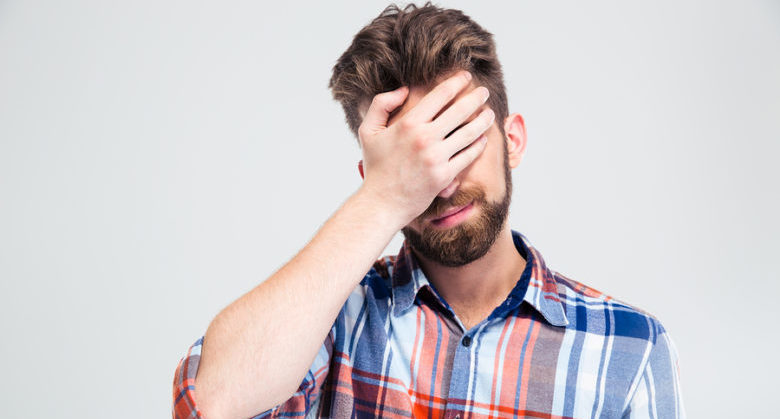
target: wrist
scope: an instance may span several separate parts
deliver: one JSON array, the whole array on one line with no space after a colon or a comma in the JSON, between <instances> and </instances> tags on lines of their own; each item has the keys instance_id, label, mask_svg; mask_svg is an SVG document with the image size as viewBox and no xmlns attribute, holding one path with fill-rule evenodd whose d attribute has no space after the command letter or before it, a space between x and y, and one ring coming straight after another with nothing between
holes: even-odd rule
<instances>
[{"instance_id":1,"label":"wrist","mask_svg":"<svg viewBox=\"0 0 780 419\"><path fill-rule=\"evenodd\" d=\"M370 217L381 228L386 228L394 234L399 231L409 223L414 217L401 208L393 204L385 192L368 187L364 183L353 196L350 197L363 214Z\"/></svg>"}]
</instances>

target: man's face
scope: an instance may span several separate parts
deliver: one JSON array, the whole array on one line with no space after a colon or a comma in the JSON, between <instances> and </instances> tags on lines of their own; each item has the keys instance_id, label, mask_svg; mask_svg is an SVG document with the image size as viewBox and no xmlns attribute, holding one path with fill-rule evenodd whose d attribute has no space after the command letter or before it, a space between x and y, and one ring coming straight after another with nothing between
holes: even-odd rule
<instances>
[{"instance_id":1,"label":"man's face","mask_svg":"<svg viewBox=\"0 0 780 419\"><path fill-rule=\"evenodd\" d=\"M505 224L511 199L511 178L505 138L496 122L503 123L497 120L485 133L489 139L484 152L469 166L456 176L454 183L456 187L454 193L438 195L426 211L401 230L413 249L426 258L445 266L453 267L462 266L482 257L492 246ZM401 110L387 122L391 124L416 104L428 91L413 88ZM459 98L478 86L473 84L463 90L442 112ZM468 123L487 107L485 103L463 123Z\"/></svg>"}]
</instances>

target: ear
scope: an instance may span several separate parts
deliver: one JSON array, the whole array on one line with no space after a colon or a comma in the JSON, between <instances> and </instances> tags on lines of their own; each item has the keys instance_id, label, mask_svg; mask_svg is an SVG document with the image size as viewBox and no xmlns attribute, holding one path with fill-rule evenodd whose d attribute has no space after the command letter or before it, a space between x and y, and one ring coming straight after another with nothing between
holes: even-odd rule
<instances>
[{"instance_id":1,"label":"ear","mask_svg":"<svg viewBox=\"0 0 780 419\"><path fill-rule=\"evenodd\" d=\"M508 163L511 169L517 167L523 158L525 152L527 141L525 126L523 117L519 113L509 114L505 121L504 130L506 135L508 155Z\"/></svg>"}]
</instances>

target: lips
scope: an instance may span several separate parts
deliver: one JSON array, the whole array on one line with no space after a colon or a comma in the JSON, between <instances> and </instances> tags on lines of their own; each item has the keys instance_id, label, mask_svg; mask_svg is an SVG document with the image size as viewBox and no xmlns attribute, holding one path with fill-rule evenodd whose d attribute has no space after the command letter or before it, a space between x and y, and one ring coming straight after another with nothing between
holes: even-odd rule
<instances>
[{"instance_id":1,"label":"lips","mask_svg":"<svg viewBox=\"0 0 780 419\"><path fill-rule=\"evenodd\" d=\"M438 216L438 217L432 219L431 221L433 222L437 222L442 220L461 211L471 205L474 202L471 202L467 204L459 207L455 207L451 208Z\"/></svg>"}]
</instances>

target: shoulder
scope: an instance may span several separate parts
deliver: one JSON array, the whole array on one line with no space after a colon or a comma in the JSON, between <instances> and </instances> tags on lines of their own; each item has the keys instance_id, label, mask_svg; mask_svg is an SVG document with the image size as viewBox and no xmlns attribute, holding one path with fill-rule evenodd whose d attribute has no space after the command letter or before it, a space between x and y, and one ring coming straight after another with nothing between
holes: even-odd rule
<instances>
[{"instance_id":1,"label":"shoulder","mask_svg":"<svg viewBox=\"0 0 780 419\"><path fill-rule=\"evenodd\" d=\"M680 393L678 354L675 345L659 319L647 311L615 298L589 286L553 271L559 297L564 307L569 323L566 330L571 336L569 353L576 354L582 363L579 370L590 371L604 369L607 383L612 385L610 392L618 395L625 413L630 403L630 413L654 411L658 417L679 417L683 410Z\"/></svg>"},{"instance_id":2,"label":"shoulder","mask_svg":"<svg viewBox=\"0 0 780 419\"><path fill-rule=\"evenodd\" d=\"M558 293L571 326L578 330L608 335L640 339L654 344L659 336L666 332L660 320L650 312L600 291L592 287L572 279L556 271L551 271L558 287Z\"/></svg>"}]
</instances>

